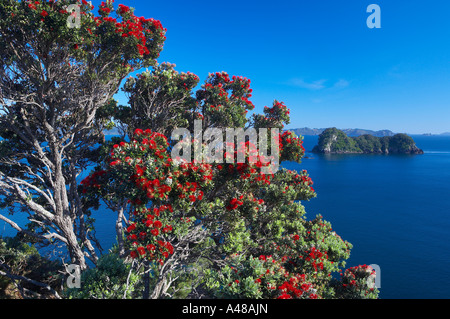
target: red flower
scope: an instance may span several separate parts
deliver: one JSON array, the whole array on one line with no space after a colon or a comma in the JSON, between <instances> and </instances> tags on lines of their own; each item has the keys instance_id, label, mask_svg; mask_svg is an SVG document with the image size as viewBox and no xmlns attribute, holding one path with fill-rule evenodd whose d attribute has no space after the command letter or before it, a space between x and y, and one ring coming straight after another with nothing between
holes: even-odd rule
<instances>
[{"instance_id":1,"label":"red flower","mask_svg":"<svg viewBox=\"0 0 450 319\"><path fill-rule=\"evenodd\" d=\"M49 15L48 14L44 9L41 13L41 16L45 17Z\"/></svg>"},{"instance_id":2,"label":"red flower","mask_svg":"<svg viewBox=\"0 0 450 319\"><path fill-rule=\"evenodd\" d=\"M104 8L100 8L100 10L108 14L111 12L111 9L106 7Z\"/></svg>"},{"instance_id":3,"label":"red flower","mask_svg":"<svg viewBox=\"0 0 450 319\"><path fill-rule=\"evenodd\" d=\"M152 235L157 236L159 234L159 230L156 228L151 230Z\"/></svg>"},{"instance_id":4,"label":"red flower","mask_svg":"<svg viewBox=\"0 0 450 319\"><path fill-rule=\"evenodd\" d=\"M157 228L161 228L162 226L162 225L161 221L155 221L153 224L154 227Z\"/></svg>"},{"instance_id":5,"label":"red flower","mask_svg":"<svg viewBox=\"0 0 450 319\"><path fill-rule=\"evenodd\" d=\"M117 160L112 162L111 161L110 166L114 166L120 164L121 161L119 160Z\"/></svg>"},{"instance_id":6,"label":"red flower","mask_svg":"<svg viewBox=\"0 0 450 319\"><path fill-rule=\"evenodd\" d=\"M140 246L139 248L138 246L138 251L140 255L145 255L146 252L145 251L144 247Z\"/></svg>"},{"instance_id":7,"label":"red flower","mask_svg":"<svg viewBox=\"0 0 450 319\"><path fill-rule=\"evenodd\" d=\"M130 8L121 4L119 4L119 13L126 13L130 11Z\"/></svg>"},{"instance_id":8,"label":"red flower","mask_svg":"<svg viewBox=\"0 0 450 319\"><path fill-rule=\"evenodd\" d=\"M145 223L146 226L149 227L153 225L153 221L151 220L147 220Z\"/></svg>"},{"instance_id":9,"label":"red flower","mask_svg":"<svg viewBox=\"0 0 450 319\"><path fill-rule=\"evenodd\" d=\"M138 257L138 253L137 255L136 251L131 251L130 253L130 257L134 259L134 258Z\"/></svg>"},{"instance_id":10,"label":"red flower","mask_svg":"<svg viewBox=\"0 0 450 319\"><path fill-rule=\"evenodd\" d=\"M170 254L173 254L174 250L174 249L171 243L169 242L167 242L166 245L167 249L168 249Z\"/></svg>"},{"instance_id":11,"label":"red flower","mask_svg":"<svg viewBox=\"0 0 450 319\"><path fill-rule=\"evenodd\" d=\"M236 209L239 205L243 205L243 202L238 200L239 199L233 198L230 202L228 206L226 207L228 210L232 210Z\"/></svg>"}]
</instances>

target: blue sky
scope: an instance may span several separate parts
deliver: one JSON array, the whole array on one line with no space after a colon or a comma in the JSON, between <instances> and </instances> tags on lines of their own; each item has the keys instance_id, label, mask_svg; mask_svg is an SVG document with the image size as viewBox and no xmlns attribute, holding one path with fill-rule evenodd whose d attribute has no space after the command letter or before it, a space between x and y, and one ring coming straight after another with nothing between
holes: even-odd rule
<instances>
[{"instance_id":1,"label":"blue sky","mask_svg":"<svg viewBox=\"0 0 450 319\"><path fill-rule=\"evenodd\" d=\"M420 133L450 132L450 1L383 0L309 1L192 1L150 1L122 0L122 4L134 7L136 16L159 19L168 30L166 44L158 62L175 62L177 71L190 71L197 74L203 82L209 72L225 71L232 75L242 75L252 80L254 110L260 113L265 105L271 105L274 99L282 100L291 110L291 123L287 128L312 127L364 128L376 130L389 129L395 132ZM377 3L381 9L381 29L369 29L366 24L368 4ZM120 93L118 99L126 103Z\"/></svg>"}]
</instances>

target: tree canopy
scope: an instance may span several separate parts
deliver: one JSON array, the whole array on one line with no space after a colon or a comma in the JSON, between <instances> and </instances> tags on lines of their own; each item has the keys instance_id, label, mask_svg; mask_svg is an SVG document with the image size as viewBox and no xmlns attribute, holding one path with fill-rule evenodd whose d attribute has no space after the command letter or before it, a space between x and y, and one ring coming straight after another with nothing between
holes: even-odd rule
<instances>
[{"instance_id":1,"label":"tree canopy","mask_svg":"<svg viewBox=\"0 0 450 319\"><path fill-rule=\"evenodd\" d=\"M23 228L1 213L0 218L15 228L24 242L45 245L63 244L68 251L70 262L81 267L84 284L82 290L66 289L63 296L90 298L98 297L173 298L177 297L286 298L377 298L378 291L372 284L375 273L371 267L364 265L344 270L352 245L333 231L331 224L320 215L308 220L302 203L316 196L312 180L304 169L298 172L271 165L286 161L300 162L305 152L301 138L288 131L280 133L290 119L290 109L277 99L260 114L246 115L254 109L250 79L221 72L210 73L198 89L199 78L196 74L176 72L174 63L156 63L165 39L165 30L160 21L134 16L134 9L122 5L114 6L113 1L102 2L95 14L93 5L83 0L76 6L81 14L67 12L69 1L28 1L0 0L0 56L2 64L0 71L0 137L0 191L3 207L9 207L14 214L26 214L31 224ZM97 240L91 213L104 204L116 222L117 245L112 253L103 255ZM122 85L129 103L121 106L113 98ZM103 130L118 126L120 135L106 141ZM112 293L97 281L107 275L116 290ZM73 27L67 20L79 17L79 26ZM149 69L126 79L132 70ZM90 171L87 177L80 181L80 174ZM332 275L341 272L341 279Z\"/></svg>"}]
</instances>

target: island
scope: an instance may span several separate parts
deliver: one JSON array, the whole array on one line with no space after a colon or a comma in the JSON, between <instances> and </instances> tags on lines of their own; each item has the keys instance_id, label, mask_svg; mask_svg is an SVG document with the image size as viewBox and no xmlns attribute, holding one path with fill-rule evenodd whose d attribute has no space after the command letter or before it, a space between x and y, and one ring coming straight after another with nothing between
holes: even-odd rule
<instances>
[{"instance_id":1,"label":"island","mask_svg":"<svg viewBox=\"0 0 450 319\"><path fill-rule=\"evenodd\" d=\"M424 154L423 150L419 149L416 145L413 139L409 135L400 133L390 136L377 137L369 134L362 135L355 137L351 137L345 134L343 131L336 128L326 128L319 136L318 144L313 148L312 153L333 154Z\"/></svg>"}]
</instances>

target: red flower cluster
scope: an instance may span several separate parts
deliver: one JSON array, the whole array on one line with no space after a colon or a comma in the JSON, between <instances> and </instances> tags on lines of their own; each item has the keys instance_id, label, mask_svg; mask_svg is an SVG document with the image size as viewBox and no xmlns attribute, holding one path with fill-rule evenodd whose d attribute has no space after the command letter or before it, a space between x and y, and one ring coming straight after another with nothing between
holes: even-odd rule
<instances>
[{"instance_id":1,"label":"red flower cluster","mask_svg":"<svg viewBox=\"0 0 450 319\"><path fill-rule=\"evenodd\" d=\"M171 233L173 229L172 225L166 225L164 226L159 216L164 212L174 213L171 205L163 205L158 208L156 207L152 209L135 210L133 214L137 221L129 225L126 230L128 234L127 239L131 242L131 246L135 249L131 249L130 256L133 258L140 256L144 257L150 260L156 260L161 264L174 253L174 248L170 242L163 239L160 235Z\"/></svg>"},{"instance_id":2,"label":"red flower cluster","mask_svg":"<svg viewBox=\"0 0 450 319\"><path fill-rule=\"evenodd\" d=\"M311 263L315 271L317 272L318 268L320 268L320 270L323 270L324 263L323 265L323 260L328 259L327 252L322 253L317 249L314 247L312 247L308 255L305 259L307 261L311 261Z\"/></svg>"},{"instance_id":3,"label":"red flower cluster","mask_svg":"<svg viewBox=\"0 0 450 319\"><path fill-rule=\"evenodd\" d=\"M205 108L204 113L215 114L218 119L223 112L234 113L245 116L248 110L254 109L253 103L248 99L251 97L250 80L242 77L233 76L231 81L229 75L225 72L215 72L217 73L210 74L205 84L203 85L201 90L197 91L197 100L204 103Z\"/></svg>"},{"instance_id":4,"label":"red flower cluster","mask_svg":"<svg viewBox=\"0 0 450 319\"><path fill-rule=\"evenodd\" d=\"M303 273L302 275L293 276L289 278L289 281L285 281L282 285L277 288L282 293L277 299L284 299L303 298L316 299L317 295L311 292L312 286L310 283L305 283L306 277Z\"/></svg>"},{"instance_id":5,"label":"red flower cluster","mask_svg":"<svg viewBox=\"0 0 450 319\"><path fill-rule=\"evenodd\" d=\"M142 56L150 54L149 48L147 46L147 41L150 36L152 38L156 35L164 39L166 30L162 25L160 21L151 18L147 19L143 17L137 17L132 14L130 16L131 10L129 7L120 4L117 13L123 17L123 21L118 23L117 19L109 16L112 10L105 2L102 2L99 8L99 14L104 18L98 17L93 18L97 26L99 26L104 23L111 23L115 28L115 32L119 34L124 38L132 37L138 40L136 47L140 55Z\"/></svg>"},{"instance_id":6,"label":"red flower cluster","mask_svg":"<svg viewBox=\"0 0 450 319\"><path fill-rule=\"evenodd\" d=\"M230 200L229 205L226 206L226 209L229 210L233 210L240 206L241 205L243 205L243 203L242 201L235 198L234 198ZM243 194L240 198L241 199L243 198Z\"/></svg>"},{"instance_id":7,"label":"red flower cluster","mask_svg":"<svg viewBox=\"0 0 450 319\"><path fill-rule=\"evenodd\" d=\"M82 189L82 193L86 193L91 187L98 189L102 188L101 187L102 182L98 180L107 173L104 169L100 171L96 171L93 173L89 175L80 182L80 183L83 187Z\"/></svg>"},{"instance_id":8,"label":"red flower cluster","mask_svg":"<svg viewBox=\"0 0 450 319\"><path fill-rule=\"evenodd\" d=\"M268 108L267 105L264 109L270 113L270 114L274 114L279 113L282 115L288 115L290 114L290 110L287 107L283 102L275 101L274 106L273 104L272 108Z\"/></svg>"},{"instance_id":9,"label":"red flower cluster","mask_svg":"<svg viewBox=\"0 0 450 319\"><path fill-rule=\"evenodd\" d=\"M93 45L96 39L92 36L98 37L95 26L99 27L106 24L108 25L107 31L111 30L111 24L115 29L115 33L119 34L124 38L130 37L132 40L125 40L124 46L132 49L136 48L135 52L142 57L147 57L154 53L158 54L162 48L163 42L166 39L165 34L166 30L159 20L151 19L147 19L143 17L136 17L129 7L120 4L116 12L121 21L119 22L116 18L109 16L114 14L113 1L101 2L98 11L98 16L92 16L87 12L93 10L94 6L90 4L85 0L81 0L80 15L90 17L81 23L86 26L87 36L82 37L83 44ZM39 14L42 21L53 12L55 12L65 16L69 14L65 8L60 2L50 1L34 1L26 0L27 7ZM77 14L75 11L70 13L74 18ZM51 30L55 30L53 26L48 25ZM91 22L93 19L94 25ZM78 47L72 46L76 49Z\"/></svg>"},{"instance_id":10,"label":"red flower cluster","mask_svg":"<svg viewBox=\"0 0 450 319\"><path fill-rule=\"evenodd\" d=\"M344 274L340 274L343 278L343 287L358 288L358 285L361 285L361 279L364 286L367 285L369 277L372 277L373 281L374 281L376 275L375 270L371 267L367 265L360 265L346 269ZM370 292L374 290L374 288L370 288Z\"/></svg>"},{"instance_id":11,"label":"red flower cluster","mask_svg":"<svg viewBox=\"0 0 450 319\"><path fill-rule=\"evenodd\" d=\"M117 6L119 7L118 12L121 14L125 14L129 12L130 10L131 9L127 6L120 4Z\"/></svg>"},{"instance_id":12,"label":"red flower cluster","mask_svg":"<svg viewBox=\"0 0 450 319\"><path fill-rule=\"evenodd\" d=\"M32 10L36 10L37 8L36 6L40 4L40 2L38 1L33 1L35 2L29 1L26 1L31 3L28 3L28 7L32 9Z\"/></svg>"},{"instance_id":13,"label":"red flower cluster","mask_svg":"<svg viewBox=\"0 0 450 319\"><path fill-rule=\"evenodd\" d=\"M192 203L203 199L204 193L204 188L210 184L213 176L211 164L202 163L184 163L176 164L172 162L171 155L168 151L168 141L164 135L148 130L136 129L130 142L121 142L113 146L110 155L109 172L120 181L121 185L128 183L132 190L124 195L128 197L131 204L137 207L130 219L132 223L127 229L127 238L131 246L130 256L134 258L139 257L157 261L162 264L174 252L171 243L172 233L177 230L177 226L191 223L191 219L184 215ZM174 216L172 205L178 209L182 206L183 216ZM158 202L158 206L150 209L144 207L151 201L153 206Z\"/></svg>"},{"instance_id":14,"label":"red flower cluster","mask_svg":"<svg viewBox=\"0 0 450 319\"><path fill-rule=\"evenodd\" d=\"M303 140L297 137L295 137L293 132L289 131L286 131L281 135L282 141L286 142L283 144L291 144L296 145L296 146L301 148L304 154L305 150L303 146Z\"/></svg>"},{"instance_id":15,"label":"red flower cluster","mask_svg":"<svg viewBox=\"0 0 450 319\"><path fill-rule=\"evenodd\" d=\"M286 171L286 172L289 176L289 186L286 186L285 191L286 191L291 187L292 187L301 194L301 198L298 199L308 199L315 191L313 187L312 186L314 183L311 178L307 175L307 171L303 170L299 173L295 171L287 170Z\"/></svg>"}]
</instances>

